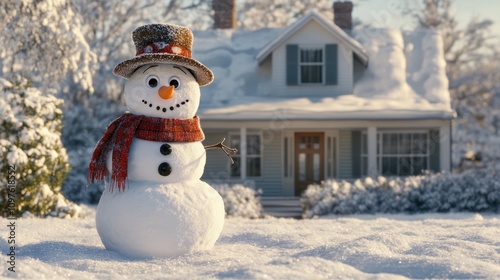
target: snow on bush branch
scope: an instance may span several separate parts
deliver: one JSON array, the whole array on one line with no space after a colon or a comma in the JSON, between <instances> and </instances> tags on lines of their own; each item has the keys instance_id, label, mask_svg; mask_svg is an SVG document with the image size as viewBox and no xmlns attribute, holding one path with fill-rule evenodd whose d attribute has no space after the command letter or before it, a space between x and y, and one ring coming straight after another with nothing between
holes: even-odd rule
<instances>
[{"instance_id":1,"label":"snow on bush branch","mask_svg":"<svg viewBox=\"0 0 500 280\"><path fill-rule=\"evenodd\" d=\"M463 211L474 212L500 212L500 174L484 169L477 169L458 174L429 174L418 176L388 178L378 177L376 181L371 178L359 179L352 183L345 181L326 181L321 185L310 185L300 198L305 211L304 216L310 218L318 215L335 214L364 214L387 213L455 212Z\"/></svg>"},{"instance_id":2,"label":"snow on bush branch","mask_svg":"<svg viewBox=\"0 0 500 280\"><path fill-rule=\"evenodd\" d=\"M62 100L58 99L51 95L45 96L37 89L31 87L25 82L14 86L0 77L0 174L8 174L9 166L15 166L16 172L14 205L17 216L30 213L39 217L52 216L64 217L78 215L80 208L65 199L61 192L61 186L69 170L68 157L60 139L61 134ZM6 175L0 179L0 208L7 209L8 196L12 192L6 187L13 185L8 183Z\"/></svg>"},{"instance_id":3,"label":"snow on bush branch","mask_svg":"<svg viewBox=\"0 0 500 280\"><path fill-rule=\"evenodd\" d=\"M226 210L226 216L231 217L258 218L262 217L262 206L259 199L259 195L256 191L252 189L239 184L231 186L224 184L218 185L210 184L221 196L224 202L225 212Z\"/></svg>"}]
</instances>

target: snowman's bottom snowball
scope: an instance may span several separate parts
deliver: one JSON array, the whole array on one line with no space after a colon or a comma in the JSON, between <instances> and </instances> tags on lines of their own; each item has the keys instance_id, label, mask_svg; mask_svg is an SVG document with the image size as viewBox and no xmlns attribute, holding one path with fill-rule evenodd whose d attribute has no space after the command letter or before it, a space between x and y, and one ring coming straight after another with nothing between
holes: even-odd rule
<instances>
[{"instance_id":1,"label":"snowman's bottom snowball","mask_svg":"<svg viewBox=\"0 0 500 280\"><path fill-rule=\"evenodd\" d=\"M102 195L96 212L96 226L102 241L106 248L131 257L170 257L192 252L211 249L221 233L225 215L223 201L219 194L205 182L198 180L193 180L180 183L158 184L143 182L128 182L128 188L123 192L105 190Z\"/></svg>"}]
</instances>

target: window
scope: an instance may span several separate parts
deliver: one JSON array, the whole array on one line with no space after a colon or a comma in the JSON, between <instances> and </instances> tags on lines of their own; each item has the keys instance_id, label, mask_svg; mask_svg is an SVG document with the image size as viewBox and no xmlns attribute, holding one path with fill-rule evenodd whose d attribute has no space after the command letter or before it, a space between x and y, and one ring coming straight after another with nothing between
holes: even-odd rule
<instances>
[{"instance_id":1,"label":"window","mask_svg":"<svg viewBox=\"0 0 500 280\"><path fill-rule=\"evenodd\" d=\"M379 174L386 176L399 176L418 175L424 170L429 169L429 161L430 157L429 148L429 132L413 132L409 133L393 132L379 132L377 135L377 167ZM367 175L368 154L367 147L367 136L365 132L362 136L361 147L361 171L363 175Z\"/></svg>"},{"instance_id":2,"label":"window","mask_svg":"<svg viewBox=\"0 0 500 280\"><path fill-rule=\"evenodd\" d=\"M300 58L299 62L300 76L300 82L303 84L319 84L323 83L323 48L308 48L300 47Z\"/></svg>"},{"instance_id":3,"label":"window","mask_svg":"<svg viewBox=\"0 0 500 280\"><path fill-rule=\"evenodd\" d=\"M246 176L251 177L257 177L261 176L262 151L262 147L261 134L249 133L246 136L246 155L241 155L239 150L238 154L232 156L234 161L230 168L231 177L241 177L242 172L241 167L242 169L241 162L242 158L245 158L246 166ZM240 134L230 134L230 147L234 147L239 149L240 145Z\"/></svg>"},{"instance_id":4,"label":"window","mask_svg":"<svg viewBox=\"0 0 500 280\"><path fill-rule=\"evenodd\" d=\"M296 44L286 44L286 84L289 86L318 84L319 85L338 85L338 73L339 69L338 44L331 44L310 46L300 46Z\"/></svg>"}]
</instances>

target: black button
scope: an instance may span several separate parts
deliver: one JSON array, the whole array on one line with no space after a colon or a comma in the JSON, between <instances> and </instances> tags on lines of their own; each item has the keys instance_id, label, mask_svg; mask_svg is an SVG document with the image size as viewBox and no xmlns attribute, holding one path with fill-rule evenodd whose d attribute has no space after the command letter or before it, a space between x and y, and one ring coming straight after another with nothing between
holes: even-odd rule
<instances>
[{"instance_id":1,"label":"black button","mask_svg":"<svg viewBox=\"0 0 500 280\"><path fill-rule=\"evenodd\" d=\"M172 148L171 145L167 144L164 144L160 147L160 151L162 155L168 155L172 152Z\"/></svg>"},{"instance_id":2,"label":"black button","mask_svg":"<svg viewBox=\"0 0 500 280\"><path fill-rule=\"evenodd\" d=\"M165 162L164 162L159 165L158 170L159 174L163 176L167 176L172 173L172 169L169 163Z\"/></svg>"}]
</instances>

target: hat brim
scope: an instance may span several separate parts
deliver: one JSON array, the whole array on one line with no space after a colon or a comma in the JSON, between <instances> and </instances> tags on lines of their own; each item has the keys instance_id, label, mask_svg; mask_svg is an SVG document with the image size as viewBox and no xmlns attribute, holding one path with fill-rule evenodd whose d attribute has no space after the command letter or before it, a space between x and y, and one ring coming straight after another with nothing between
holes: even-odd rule
<instances>
[{"instance_id":1,"label":"hat brim","mask_svg":"<svg viewBox=\"0 0 500 280\"><path fill-rule=\"evenodd\" d=\"M113 73L117 76L127 79L129 79L136 70L142 66L147 64L164 63L170 63L179 65L187 68L191 70L200 86L204 86L210 84L213 80L213 72L197 60L177 55L167 54L143 54L124 61L120 63L114 68Z\"/></svg>"}]
</instances>

